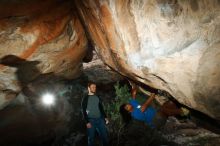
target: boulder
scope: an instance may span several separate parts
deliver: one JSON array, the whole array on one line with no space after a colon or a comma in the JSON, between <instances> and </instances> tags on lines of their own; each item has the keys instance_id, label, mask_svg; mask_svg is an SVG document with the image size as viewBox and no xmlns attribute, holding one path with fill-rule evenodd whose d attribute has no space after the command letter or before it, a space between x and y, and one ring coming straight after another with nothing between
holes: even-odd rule
<instances>
[{"instance_id":1,"label":"boulder","mask_svg":"<svg viewBox=\"0 0 220 146\"><path fill-rule=\"evenodd\" d=\"M95 44L95 47L102 60L111 68L120 73L132 79L143 83L151 87L169 92L175 98L181 103L206 114L216 119L220 120L220 72L219 68L220 60L220 2L217 0L192 0L188 1L172 0L138 0L140 1L133 0L129 1L123 0L103 0L95 1L86 0L82 1L75 1L75 6L84 22L85 27Z\"/></svg>"},{"instance_id":2,"label":"boulder","mask_svg":"<svg viewBox=\"0 0 220 146\"><path fill-rule=\"evenodd\" d=\"M22 90L22 88L42 74L53 73L54 75L69 79L73 79L79 77L82 72L82 65L83 59L86 55L87 51L87 39L82 25L76 14L73 10L73 5L71 1L62 2L58 0L41 1L37 0L31 1L22 0L20 1L1 1L0 4L0 93L0 109L5 107L13 99L7 97L9 92L4 92L5 90L18 93Z\"/></svg>"}]
</instances>

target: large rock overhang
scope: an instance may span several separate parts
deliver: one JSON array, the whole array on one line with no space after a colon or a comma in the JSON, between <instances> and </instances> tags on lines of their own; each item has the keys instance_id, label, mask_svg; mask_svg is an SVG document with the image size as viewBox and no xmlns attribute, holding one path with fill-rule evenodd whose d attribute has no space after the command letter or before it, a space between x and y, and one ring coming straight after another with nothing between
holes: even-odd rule
<instances>
[{"instance_id":1,"label":"large rock overhang","mask_svg":"<svg viewBox=\"0 0 220 146\"><path fill-rule=\"evenodd\" d=\"M85 1L71 0L66 1L58 0L49 0L45 1L41 0L2 0L0 3L0 58L4 58L0 67L0 95L1 103L0 108L5 107L15 96L22 88L21 82L26 81L25 77L19 78L18 73L26 72L30 66L38 71L32 72L28 81L38 77L38 75L52 72L57 76L61 76L70 79L78 77L81 73L82 61L86 54L88 47L88 39L93 41L96 50L104 63L119 73L132 79L143 83L154 88L164 90L168 92L180 102L192 108L202 112L216 119L220 119L220 72L219 68L220 60L220 26L220 4L219 0L193 0L189 1L149 0L130 1L124 0L83 0ZM15 60L19 60L20 63L25 62L26 66L19 67Z\"/></svg>"},{"instance_id":2,"label":"large rock overhang","mask_svg":"<svg viewBox=\"0 0 220 146\"><path fill-rule=\"evenodd\" d=\"M97 0L95 1L85 0L83 1L75 1L75 5L90 35L96 46L96 49L104 62L116 71L134 80L138 81L155 88L167 91L181 103L200 111L216 119L220 119L220 43L220 1L216 0L195 0L187 1L151 0L134 0L130 1L124 0Z\"/></svg>"}]
</instances>

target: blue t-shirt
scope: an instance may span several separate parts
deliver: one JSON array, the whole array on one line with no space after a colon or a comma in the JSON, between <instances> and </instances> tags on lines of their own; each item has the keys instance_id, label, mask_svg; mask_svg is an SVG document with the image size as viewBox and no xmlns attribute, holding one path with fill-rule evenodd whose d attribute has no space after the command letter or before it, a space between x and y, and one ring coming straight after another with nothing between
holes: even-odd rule
<instances>
[{"instance_id":1,"label":"blue t-shirt","mask_svg":"<svg viewBox=\"0 0 220 146\"><path fill-rule=\"evenodd\" d=\"M153 107L149 107L143 112L141 112L141 106L136 100L132 99L131 99L129 103L132 105L133 109L132 113L131 111L131 116L135 119L142 121L143 121L151 127L154 128L154 126L152 122L153 119L156 113L156 111Z\"/></svg>"}]
</instances>

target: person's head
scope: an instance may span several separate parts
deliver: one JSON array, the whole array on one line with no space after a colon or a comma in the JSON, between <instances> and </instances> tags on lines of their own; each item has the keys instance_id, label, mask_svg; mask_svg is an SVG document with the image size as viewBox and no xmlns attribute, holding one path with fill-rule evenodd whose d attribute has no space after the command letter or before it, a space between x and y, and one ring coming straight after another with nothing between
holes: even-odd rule
<instances>
[{"instance_id":1,"label":"person's head","mask_svg":"<svg viewBox=\"0 0 220 146\"><path fill-rule=\"evenodd\" d=\"M132 118L131 119L131 114L129 110L127 110L131 108L133 107L129 104L123 104L121 105L119 110L122 117L123 122L127 124L129 123ZM128 108L129 106L130 108Z\"/></svg>"},{"instance_id":2,"label":"person's head","mask_svg":"<svg viewBox=\"0 0 220 146\"><path fill-rule=\"evenodd\" d=\"M124 104L124 108L127 112L131 113L133 110L133 109L132 105L127 103L128 104Z\"/></svg>"},{"instance_id":3,"label":"person's head","mask_svg":"<svg viewBox=\"0 0 220 146\"><path fill-rule=\"evenodd\" d=\"M89 82L88 85L88 90L89 94L95 94L96 92L96 83L92 82Z\"/></svg>"}]
</instances>

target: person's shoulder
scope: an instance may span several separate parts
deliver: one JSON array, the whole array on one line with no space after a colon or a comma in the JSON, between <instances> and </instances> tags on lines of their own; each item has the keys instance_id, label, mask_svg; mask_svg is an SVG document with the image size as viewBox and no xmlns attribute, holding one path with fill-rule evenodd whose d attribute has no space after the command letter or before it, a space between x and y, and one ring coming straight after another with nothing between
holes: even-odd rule
<instances>
[{"instance_id":1,"label":"person's shoulder","mask_svg":"<svg viewBox=\"0 0 220 146\"><path fill-rule=\"evenodd\" d=\"M138 104L137 100L133 99L131 99L129 100L129 104L131 104L131 105L136 107L139 106L139 102Z\"/></svg>"},{"instance_id":2,"label":"person's shoulder","mask_svg":"<svg viewBox=\"0 0 220 146\"><path fill-rule=\"evenodd\" d=\"M91 95L87 94L86 97L86 98L93 97L101 99L100 96L96 95L97 94Z\"/></svg>"},{"instance_id":3,"label":"person's shoulder","mask_svg":"<svg viewBox=\"0 0 220 146\"><path fill-rule=\"evenodd\" d=\"M99 94L94 94L94 96L99 97L97 98L101 99L101 95Z\"/></svg>"},{"instance_id":4,"label":"person's shoulder","mask_svg":"<svg viewBox=\"0 0 220 146\"><path fill-rule=\"evenodd\" d=\"M129 103L138 103L136 99L131 98L130 100L129 98Z\"/></svg>"},{"instance_id":5,"label":"person's shoulder","mask_svg":"<svg viewBox=\"0 0 220 146\"><path fill-rule=\"evenodd\" d=\"M84 100L88 98L90 96L88 94L84 94L82 99Z\"/></svg>"}]
</instances>

